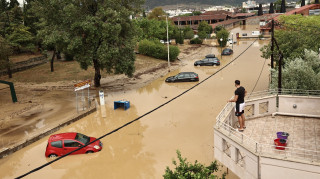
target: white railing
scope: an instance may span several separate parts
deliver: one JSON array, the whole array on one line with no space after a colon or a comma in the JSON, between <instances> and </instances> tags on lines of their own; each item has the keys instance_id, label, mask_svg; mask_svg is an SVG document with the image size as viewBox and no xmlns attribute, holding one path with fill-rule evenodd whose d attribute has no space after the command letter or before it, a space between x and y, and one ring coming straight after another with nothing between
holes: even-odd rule
<instances>
[{"instance_id":1,"label":"white railing","mask_svg":"<svg viewBox=\"0 0 320 179\"><path fill-rule=\"evenodd\" d=\"M228 103L219 114L216 119L215 129L242 145L246 148L259 155L266 155L275 156L293 159L301 159L305 161L316 162L320 162L320 152L317 151L304 149L302 148L284 147L285 150L280 150L275 148L275 145L266 144L260 143L254 140L241 132L238 132L235 128L231 127L235 124L229 124L229 120L232 115L234 104L232 103ZM287 95L310 96L320 96L320 90L310 90L306 91L298 90L282 89L281 95ZM277 94L279 92L276 90L268 90L266 91L256 92L250 95L250 100L253 97L264 97Z\"/></svg>"},{"instance_id":2,"label":"white railing","mask_svg":"<svg viewBox=\"0 0 320 179\"><path fill-rule=\"evenodd\" d=\"M271 89L262 91L255 92L249 93L246 99L251 99L261 97L266 97L272 95L286 95L303 96L320 96L320 90L308 90L290 89L281 89L281 91L277 89Z\"/></svg>"}]
</instances>

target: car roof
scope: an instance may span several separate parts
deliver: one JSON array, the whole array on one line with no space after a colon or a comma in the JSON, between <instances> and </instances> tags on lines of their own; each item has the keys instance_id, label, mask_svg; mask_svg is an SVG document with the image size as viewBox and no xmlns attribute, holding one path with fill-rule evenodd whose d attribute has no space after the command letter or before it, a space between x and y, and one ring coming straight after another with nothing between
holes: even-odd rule
<instances>
[{"instance_id":1,"label":"car roof","mask_svg":"<svg viewBox=\"0 0 320 179\"><path fill-rule=\"evenodd\" d=\"M75 139L75 138L77 134L76 132L68 132L70 133L65 133L55 134L50 136L49 141L53 141L65 139Z\"/></svg>"},{"instance_id":2,"label":"car roof","mask_svg":"<svg viewBox=\"0 0 320 179\"><path fill-rule=\"evenodd\" d=\"M191 73L195 73L193 72L180 72L179 74Z\"/></svg>"},{"instance_id":3,"label":"car roof","mask_svg":"<svg viewBox=\"0 0 320 179\"><path fill-rule=\"evenodd\" d=\"M213 54L209 54L204 57L208 58L215 58L215 55Z\"/></svg>"}]
</instances>

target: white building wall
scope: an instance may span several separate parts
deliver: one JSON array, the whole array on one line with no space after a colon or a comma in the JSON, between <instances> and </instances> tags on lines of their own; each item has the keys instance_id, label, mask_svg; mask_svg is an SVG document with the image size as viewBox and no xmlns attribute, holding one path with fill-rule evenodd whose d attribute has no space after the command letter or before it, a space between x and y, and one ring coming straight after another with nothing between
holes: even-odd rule
<instances>
[{"instance_id":1,"label":"white building wall","mask_svg":"<svg viewBox=\"0 0 320 179\"><path fill-rule=\"evenodd\" d=\"M279 96L279 111L282 113L302 114L315 115L320 115L320 98L318 97L308 97L302 96L304 97L294 96L288 96L283 95ZM293 107L294 103L296 106L296 108Z\"/></svg>"},{"instance_id":2,"label":"white building wall","mask_svg":"<svg viewBox=\"0 0 320 179\"><path fill-rule=\"evenodd\" d=\"M258 156L255 155L250 151L238 144L233 141L218 131L216 129L214 132L214 151L215 159L219 160L221 162L238 176L241 178L250 179L254 179L258 178ZM224 151L224 141L222 140L226 140L226 141L230 146L231 144L230 150L230 154L232 155L228 156ZM243 157L244 163L242 167L238 162L237 151L237 150L239 150L244 158Z\"/></svg>"},{"instance_id":3,"label":"white building wall","mask_svg":"<svg viewBox=\"0 0 320 179\"><path fill-rule=\"evenodd\" d=\"M320 167L315 165L296 162L291 161L279 160L265 157L261 157L260 161L261 167L261 179L319 179L320 177Z\"/></svg>"}]
</instances>

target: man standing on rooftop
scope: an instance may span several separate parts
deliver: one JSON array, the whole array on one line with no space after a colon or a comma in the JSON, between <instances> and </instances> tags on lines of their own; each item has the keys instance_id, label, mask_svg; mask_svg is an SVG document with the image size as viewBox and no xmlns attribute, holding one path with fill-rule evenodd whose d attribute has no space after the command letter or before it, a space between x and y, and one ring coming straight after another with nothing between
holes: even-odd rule
<instances>
[{"instance_id":1,"label":"man standing on rooftop","mask_svg":"<svg viewBox=\"0 0 320 179\"><path fill-rule=\"evenodd\" d=\"M240 126L238 130L239 132L243 132L246 127L245 126L245 121L244 110L245 106L244 97L245 97L247 92L244 87L240 86L240 82L239 80L235 80L235 86L237 89L235 91L235 95L233 99L227 101L230 102L236 102L235 111L235 115L237 116L239 123Z\"/></svg>"}]
</instances>

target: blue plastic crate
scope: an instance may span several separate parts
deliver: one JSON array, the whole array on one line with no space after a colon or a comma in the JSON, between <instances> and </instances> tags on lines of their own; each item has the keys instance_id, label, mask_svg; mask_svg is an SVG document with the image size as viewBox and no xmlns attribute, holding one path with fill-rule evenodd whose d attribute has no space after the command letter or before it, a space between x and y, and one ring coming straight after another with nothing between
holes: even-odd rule
<instances>
[{"instance_id":1,"label":"blue plastic crate","mask_svg":"<svg viewBox=\"0 0 320 179\"><path fill-rule=\"evenodd\" d=\"M130 108L130 101L127 101L121 100L119 101L114 101L114 110L120 107L125 109L126 110Z\"/></svg>"}]
</instances>

